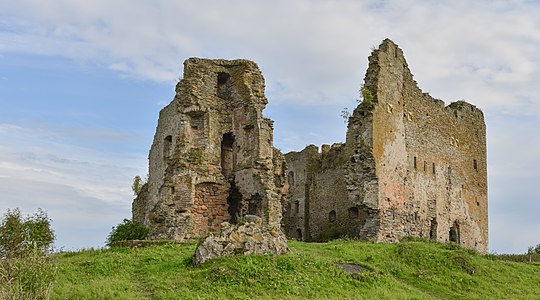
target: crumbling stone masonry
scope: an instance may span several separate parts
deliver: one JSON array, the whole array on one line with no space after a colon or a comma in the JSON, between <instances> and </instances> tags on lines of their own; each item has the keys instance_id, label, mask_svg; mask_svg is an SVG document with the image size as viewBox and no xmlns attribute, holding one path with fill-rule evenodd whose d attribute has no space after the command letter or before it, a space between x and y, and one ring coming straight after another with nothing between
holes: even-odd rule
<instances>
[{"instance_id":1,"label":"crumbling stone masonry","mask_svg":"<svg viewBox=\"0 0 540 300\"><path fill-rule=\"evenodd\" d=\"M175 99L160 112L158 124L149 157L149 175L148 182L133 203L133 219L149 227L151 239L171 239L180 240L203 236L210 232L218 231L222 222L236 223L239 217L249 214L260 216L265 227L279 229L287 187L284 172L285 164L283 156L273 145L273 122L261 114L267 102L264 92L264 79L255 63L245 60L228 61L191 58L184 63L184 77L177 85Z\"/></svg>"},{"instance_id":2,"label":"crumbling stone masonry","mask_svg":"<svg viewBox=\"0 0 540 300\"><path fill-rule=\"evenodd\" d=\"M324 241L344 236L387 242L396 242L407 236L428 238L439 241L453 241L485 253L488 248L486 130L482 112L473 105L460 101L447 105L419 89L398 46L387 39L371 54L362 90L363 100L349 119L345 143L317 147L312 145L299 152L290 152L284 156L273 147L272 121L261 116L267 101L264 94L264 79L254 62L243 60L226 61L190 58L184 64L184 77L178 84L174 100L161 111L149 159L149 180L133 204L133 219L150 227L150 238L180 240L218 232L222 222L236 223L245 215L258 215L265 228L276 229L281 225L288 237L308 241Z\"/></svg>"},{"instance_id":3,"label":"crumbling stone masonry","mask_svg":"<svg viewBox=\"0 0 540 300\"><path fill-rule=\"evenodd\" d=\"M486 130L482 111L467 102L459 101L446 106L443 101L433 98L419 89L407 65L401 49L387 38L371 55L362 91L363 101L354 111L349 121L345 144L323 145L320 152L316 146L309 146L302 151L286 154L290 195L284 218L284 229L287 235L305 241L323 241L342 236L348 236L387 242L396 242L405 236L422 237L444 242L452 241L481 252L488 252L488 217L486 147Z\"/></svg>"}]
</instances>

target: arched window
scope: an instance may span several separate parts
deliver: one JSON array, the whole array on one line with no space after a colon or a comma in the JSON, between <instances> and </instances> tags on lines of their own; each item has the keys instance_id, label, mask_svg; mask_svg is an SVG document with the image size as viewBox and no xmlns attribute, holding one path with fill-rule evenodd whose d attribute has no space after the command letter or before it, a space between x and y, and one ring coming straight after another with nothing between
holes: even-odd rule
<instances>
[{"instance_id":1,"label":"arched window","mask_svg":"<svg viewBox=\"0 0 540 300\"><path fill-rule=\"evenodd\" d=\"M329 212L329 221L331 222L335 222L337 217L336 216L336 212L337 211L333 210Z\"/></svg>"},{"instance_id":2,"label":"arched window","mask_svg":"<svg viewBox=\"0 0 540 300\"><path fill-rule=\"evenodd\" d=\"M456 221L449 231L449 241L452 242L460 243L460 238L459 225Z\"/></svg>"}]
</instances>

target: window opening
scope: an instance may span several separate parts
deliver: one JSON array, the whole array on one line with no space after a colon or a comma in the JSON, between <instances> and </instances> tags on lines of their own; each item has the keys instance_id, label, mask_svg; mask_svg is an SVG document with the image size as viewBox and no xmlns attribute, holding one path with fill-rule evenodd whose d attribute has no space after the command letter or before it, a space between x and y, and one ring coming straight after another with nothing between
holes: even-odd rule
<instances>
[{"instance_id":1,"label":"window opening","mask_svg":"<svg viewBox=\"0 0 540 300\"><path fill-rule=\"evenodd\" d=\"M456 222L454 222L454 225L450 228L449 233L449 241L452 242L460 243L460 237L459 228L459 224Z\"/></svg>"},{"instance_id":2,"label":"window opening","mask_svg":"<svg viewBox=\"0 0 540 300\"><path fill-rule=\"evenodd\" d=\"M436 241L437 239L437 223L436 219L432 219L431 221L430 228L430 240Z\"/></svg>"},{"instance_id":3,"label":"window opening","mask_svg":"<svg viewBox=\"0 0 540 300\"><path fill-rule=\"evenodd\" d=\"M349 214L349 218L352 220L353 219L357 219L359 216L359 211L357 207L352 207L348 209Z\"/></svg>"},{"instance_id":4,"label":"window opening","mask_svg":"<svg viewBox=\"0 0 540 300\"><path fill-rule=\"evenodd\" d=\"M413 159L413 163L414 169L417 169L417 159L416 155Z\"/></svg>"},{"instance_id":5,"label":"window opening","mask_svg":"<svg viewBox=\"0 0 540 300\"><path fill-rule=\"evenodd\" d=\"M337 211L333 210L329 212L329 221L331 222L335 222L337 218L336 216L336 212Z\"/></svg>"},{"instance_id":6,"label":"window opening","mask_svg":"<svg viewBox=\"0 0 540 300\"><path fill-rule=\"evenodd\" d=\"M164 142L163 155L165 159L169 158L171 155L172 141L172 137L173 136L169 135L165 137Z\"/></svg>"},{"instance_id":7,"label":"window opening","mask_svg":"<svg viewBox=\"0 0 540 300\"><path fill-rule=\"evenodd\" d=\"M234 137L231 132L224 134L222 139L221 146L221 162L222 174L227 178L231 176L233 171L234 163L234 154L233 149L234 141Z\"/></svg>"},{"instance_id":8,"label":"window opening","mask_svg":"<svg viewBox=\"0 0 540 300\"><path fill-rule=\"evenodd\" d=\"M474 158L473 163L474 170L478 170L478 166L476 158L475 160Z\"/></svg>"},{"instance_id":9,"label":"window opening","mask_svg":"<svg viewBox=\"0 0 540 300\"><path fill-rule=\"evenodd\" d=\"M302 239L302 230L298 228L297 230L296 228L296 235L298 240L301 241Z\"/></svg>"},{"instance_id":10,"label":"window opening","mask_svg":"<svg viewBox=\"0 0 540 300\"><path fill-rule=\"evenodd\" d=\"M231 98L232 94L232 82L230 74L223 72L219 72L217 78L217 96L220 98L227 100Z\"/></svg>"}]
</instances>

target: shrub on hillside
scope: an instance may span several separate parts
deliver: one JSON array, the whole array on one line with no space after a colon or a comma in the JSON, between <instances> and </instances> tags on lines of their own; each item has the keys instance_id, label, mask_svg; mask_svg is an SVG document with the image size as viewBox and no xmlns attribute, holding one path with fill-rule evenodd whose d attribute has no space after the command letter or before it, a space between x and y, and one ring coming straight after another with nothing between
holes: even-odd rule
<instances>
[{"instance_id":1,"label":"shrub on hillside","mask_svg":"<svg viewBox=\"0 0 540 300\"><path fill-rule=\"evenodd\" d=\"M112 230L107 238L107 245L111 246L113 242L116 242L128 240L143 240L147 238L149 231L146 227L141 224L134 221L128 219L124 219L123 222L112 228Z\"/></svg>"},{"instance_id":2,"label":"shrub on hillside","mask_svg":"<svg viewBox=\"0 0 540 300\"><path fill-rule=\"evenodd\" d=\"M53 242L55 238L54 232L51 227L51 221L43 210L39 209L36 213L23 219L20 209L16 209L7 211L0 223L0 257L7 258L22 257L33 251L38 251L44 254L51 253Z\"/></svg>"},{"instance_id":3,"label":"shrub on hillside","mask_svg":"<svg viewBox=\"0 0 540 300\"><path fill-rule=\"evenodd\" d=\"M0 223L0 299L49 299L49 294L56 275L56 265L48 255L52 250L52 245L55 237L51 225L51 221L45 212L40 209L33 215L23 218L19 209L7 211Z\"/></svg>"}]
</instances>

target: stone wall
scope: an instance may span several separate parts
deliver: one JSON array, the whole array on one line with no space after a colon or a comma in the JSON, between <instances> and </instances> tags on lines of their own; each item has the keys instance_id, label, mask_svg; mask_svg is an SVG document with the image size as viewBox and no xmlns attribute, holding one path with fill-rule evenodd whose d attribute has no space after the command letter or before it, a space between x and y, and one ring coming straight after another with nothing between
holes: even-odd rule
<instances>
[{"instance_id":1,"label":"stone wall","mask_svg":"<svg viewBox=\"0 0 540 300\"><path fill-rule=\"evenodd\" d=\"M285 155L289 168L298 178L291 183L290 210L295 211L298 202L303 213L297 217L289 212L285 220L286 233L297 238L294 230L302 230L304 240L322 241L341 236L350 236L394 243L406 236L424 237L439 241L453 241L485 253L488 248L486 138L486 130L482 112L473 105L460 101L444 106L444 102L433 98L419 89L407 65L401 49L390 40L385 40L371 55L362 90L363 101L354 111L349 119L346 142L332 147L324 146L320 154L316 146L311 146L300 152L289 153ZM304 170L306 175L298 176Z\"/></svg>"},{"instance_id":2,"label":"stone wall","mask_svg":"<svg viewBox=\"0 0 540 300\"><path fill-rule=\"evenodd\" d=\"M267 102L264 92L264 80L257 66L248 60L214 60L191 58L184 63L184 77L177 86L175 99L161 111L149 159L149 180L133 204L133 219L150 227L150 238L180 240L204 235L218 230L222 222L236 223L244 215L257 215L268 228L282 227L288 237L306 241L324 241L344 236L395 243L405 236L424 237L443 242L452 241L483 252L488 250L486 133L483 112L463 100L447 105L421 91L414 80L401 49L390 40L386 40L371 54L362 90L363 101L355 109L349 119L345 143L318 147L311 145L299 152L292 152L283 156L273 145L273 123L261 114Z\"/></svg>"},{"instance_id":3,"label":"stone wall","mask_svg":"<svg viewBox=\"0 0 540 300\"><path fill-rule=\"evenodd\" d=\"M220 223L227 221L235 223L238 217L248 214L261 216L264 225L275 229L281 225L282 206L286 201L287 183L284 177L285 168L282 155L273 146L273 123L261 114L267 102L264 92L264 79L255 63L245 60L215 60L191 58L184 63L184 76L176 88L176 95L172 102L161 111L149 157L149 183L133 204L133 218L150 228L150 237L154 239L172 239L179 240L206 235L219 229Z\"/></svg>"}]
</instances>

